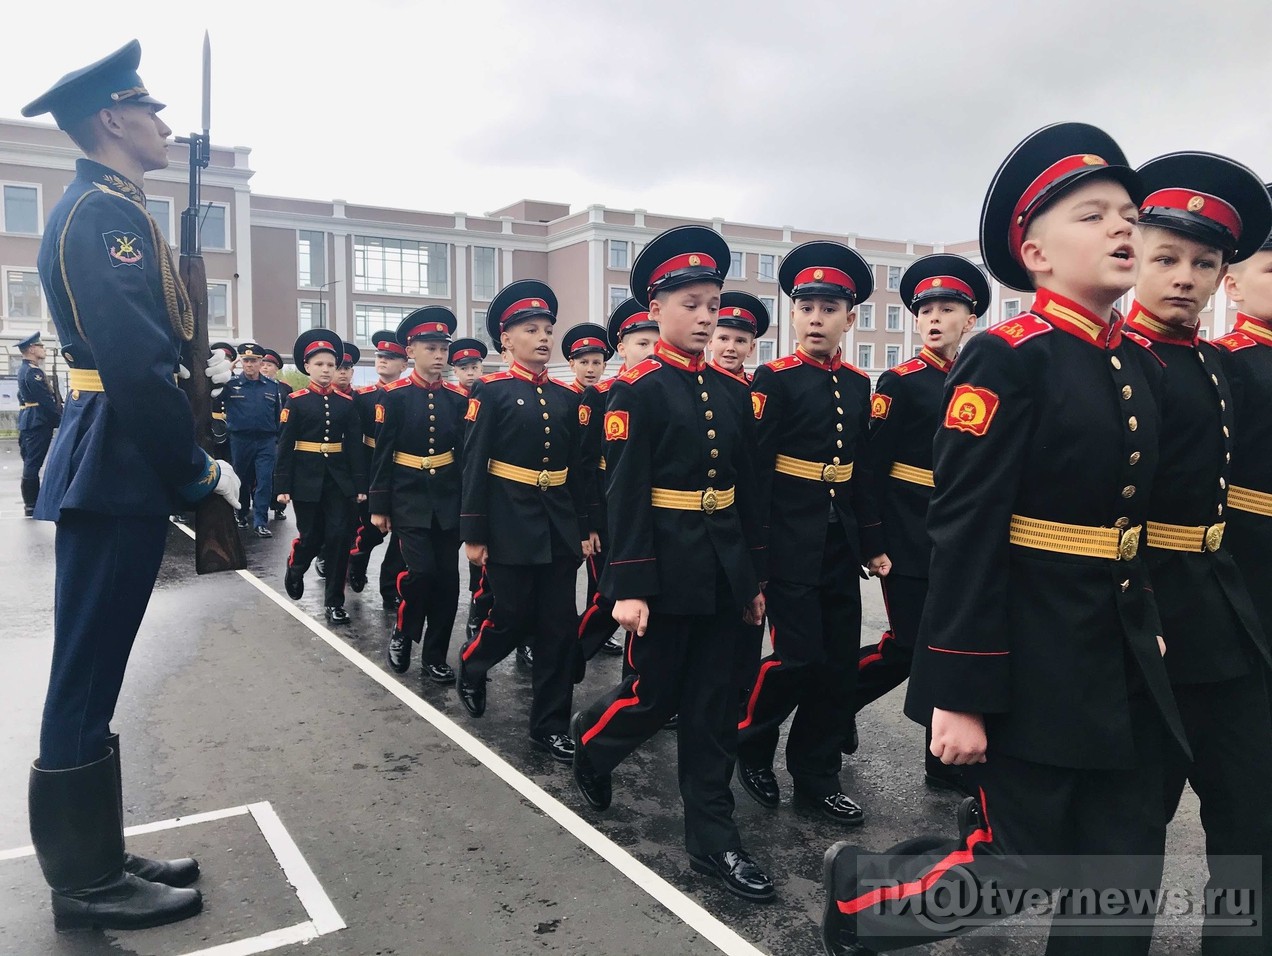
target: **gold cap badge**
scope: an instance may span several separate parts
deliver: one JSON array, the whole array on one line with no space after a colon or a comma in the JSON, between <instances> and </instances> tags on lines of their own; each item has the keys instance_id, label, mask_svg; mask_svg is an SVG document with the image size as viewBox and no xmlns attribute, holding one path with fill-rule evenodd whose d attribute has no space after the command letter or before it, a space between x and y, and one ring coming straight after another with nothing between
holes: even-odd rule
<instances>
[{"instance_id":1,"label":"gold cap badge","mask_svg":"<svg viewBox=\"0 0 1272 956\"><path fill-rule=\"evenodd\" d=\"M933 279L931 283L932 287L939 287L943 285L942 279L938 277Z\"/></svg>"},{"instance_id":2,"label":"gold cap badge","mask_svg":"<svg viewBox=\"0 0 1272 956\"><path fill-rule=\"evenodd\" d=\"M1083 163L1090 166L1107 165L1105 161L1099 156L1092 154L1083 155Z\"/></svg>"},{"instance_id":3,"label":"gold cap badge","mask_svg":"<svg viewBox=\"0 0 1272 956\"><path fill-rule=\"evenodd\" d=\"M1187 204L1188 211L1193 212L1197 212L1203 209L1205 205L1205 200L1202 196L1194 195L1189 200Z\"/></svg>"},{"instance_id":4,"label":"gold cap badge","mask_svg":"<svg viewBox=\"0 0 1272 956\"><path fill-rule=\"evenodd\" d=\"M824 277L824 270L819 268L814 271L813 276L814 280L822 280Z\"/></svg>"}]
</instances>

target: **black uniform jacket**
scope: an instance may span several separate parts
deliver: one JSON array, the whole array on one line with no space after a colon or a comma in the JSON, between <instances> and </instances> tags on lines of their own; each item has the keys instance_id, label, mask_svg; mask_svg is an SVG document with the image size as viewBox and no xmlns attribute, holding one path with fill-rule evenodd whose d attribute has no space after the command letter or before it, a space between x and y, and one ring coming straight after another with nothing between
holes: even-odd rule
<instances>
[{"instance_id":1,"label":"black uniform jacket","mask_svg":"<svg viewBox=\"0 0 1272 956\"><path fill-rule=\"evenodd\" d=\"M736 384L705 363L701 355L689 356L660 340L652 357L620 374L611 389L604 422L610 559L601 581L601 592L613 600L643 598L655 612L680 615L711 614L718 585L726 582L739 610L757 596L766 565L757 492L753 430L728 390ZM681 492L700 501L712 499L704 492L735 492L734 505L707 511L701 506L688 510L653 506L655 489Z\"/></svg>"},{"instance_id":2,"label":"black uniform jacket","mask_svg":"<svg viewBox=\"0 0 1272 956\"><path fill-rule=\"evenodd\" d=\"M870 416L870 379L865 373L841 361L839 354L824 364L797 347L796 353L758 367L753 380L751 396L758 434L758 472L768 543L770 575L774 578L813 586L822 582L822 561L829 519L842 523L849 542L864 560L884 552L881 526L869 481L860 481ZM814 480L774 471L777 455L835 467L838 471L853 468L853 477L844 483Z\"/></svg>"},{"instance_id":3,"label":"black uniform jacket","mask_svg":"<svg viewBox=\"0 0 1272 956\"><path fill-rule=\"evenodd\" d=\"M538 376L514 362L508 370L488 375L473 385L467 407L468 431L465 442L462 484L461 537L467 543L486 544L491 562L515 565L543 565L554 561L553 538L557 540L557 559L563 545L575 559L581 559L581 542L590 529L586 502L588 477L581 466L578 433L579 395L567 386L543 374ZM541 487L490 474L493 461L534 473L567 471L565 483Z\"/></svg>"},{"instance_id":4,"label":"black uniform jacket","mask_svg":"<svg viewBox=\"0 0 1272 956\"><path fill-rule=\"evenodd\" d=\"M608 523L606 511L605 486L607 463L604 454L604 439L603 420L609 393L616 378L602 380L584 389L580 398L579 413L581 451L581 466L592 477L587 486L587 504L591 529L597 531L607 541Z\"/></svg>"},{"instance_id":5,"label":"black uniform jacket","mask_svg":"<svg viewBox=\"0 0 1272 956\"><path fill-rule=\"evenodd\" d=\"M396 526L430 529L435 523L441 530L453 530L459 527L461 483L463 464L464 419L469 401L463 389L451 383L427 382L413 372L408 377L377 391L378 402L373 408L371 420L379 422L372 467L369 499L371 514L388 514ZM426 459L451 453L455 461L438 467L421 468L412 463L394 463L395 452Z\"/></svg>"},{"instance_id":6,"label":"black uniform jacket","mask_svg":"<svg viewBox=\"0 0 1272 956\"><path fill-rule=\"evenodd\" d=\"M927 517L933 551L930 581L906 706L909 717L927 723L933 708L984 714L990 751L1047 765L1076 768L1130 768L1135 760L1129 696L1146 688L1185 752L1187 745L1156 638L1163 633L1142 553L1127 560L1060 553L1009 543L1012 515L1091 528L1129 528L1145 525L1158 461L1159 421L1155 387L1137 353L1142 348L1077 304L1040 289L1032 312L1001 323L970 341L949 373L947 409L934 444L935 488Z\"/></svg>"},{"instance_id":7,"label":"black uniform jacket","mask_svg":"<svg viewBox=\"0 0 1272 956\"><path fill-rule=\"evenodd\" d=\"M293 393L282 413L273 486L274 495L288 494L299 501L314 502L321 500L324 480L329 474L342 494L351 497L368 492L365 457L361 452L361 425L351 396L331 387L321 388L312 385ZM296 450L296 442L341 444L341 450L326 453Z\"/></svg>"},{"instance_id":8,"label":"black uniform jacket","mask_svg":"<svg viewBox=\"0 0 1272 956\"><path fill-rule=\"evenodd\" d=\"M59 424L61 417L49 379L41 369L31 362L23 360L18 371L18 400L20 407L18 418L18 427L20 431L34 430L44 428L51 429Z\"/></svg>"},{"instance_id":9,"label":"black uniform jacket","mask_svg":"<svg viewBox=\"0 0 1272 956\"><path fill-rule=\"evenodd\" d=\"M1226 520L1234 405L1217 347L1189 336L1181 341L1173 329L1135 303L1127 322L1127 332L1145 338L1152 351L1146 360L1158 359L1164 367L1160 397L1162 425L1159 459L1148 516L1151 521L1196 528L1216 526ZM1228 549L1189 552L1153 547L1154 535L1150 528L1146 556L1167 642L1166 666L1173 684L1197 684L1229 680L1249 673L1253 654L1268 658L1267 640L1245 584Z\"/></svg>"},{"instance_id":10,"label":"black uniform jacket","mask_svg":"<svg viewBox=\"0 0 1272 956\"><path fill-rule=\"evenodd\" d=\"M871 402L870 438L866 451L866 466L862 481L869 483L882 517L884 549L892 562L892 573L917 578L928 578L931 549L926 526L928 505L933 491L930 485L912 479L920 477L915 470L931 475L933 439L944 416L945 405L942 399L951 363L924 346L919 356L880 375Z\"/></svg>"}]
</instances>

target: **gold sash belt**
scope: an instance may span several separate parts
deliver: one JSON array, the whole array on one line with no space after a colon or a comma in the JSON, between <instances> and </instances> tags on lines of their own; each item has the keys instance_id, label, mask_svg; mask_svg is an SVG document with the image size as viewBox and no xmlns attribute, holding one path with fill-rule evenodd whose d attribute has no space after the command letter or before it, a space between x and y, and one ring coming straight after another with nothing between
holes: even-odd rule
<instances>
[{"instance_id":1,"label":"gold sash belt","mask_svg":"<svg viewBox=\"0 0 1272 956\"><path fill-rule=\"evenodd\" d=\"M699 511L709 514L731 507L735 501L735 488L719 490L708 488L703 491L685 491L653 487L651 491L651 503L653 507L667 509L689 511Z\"/></svg>"},{"instance_id":2,"label":"gold sash belt","mask_svg":"<svg viewBox=\"0 0 1272 956\"><path fill-rule=\"evenodd\" d=\"M455 458L453 449L445 452L428 456L418 456L400 452L393 452L393 461L397 464L421 470L428 470L435 469L452 464Z\"/></svg>"},{"instance_id":3,"label":"gold sash belt","mask_svg":"<svg viewBox=\"0 0 1272 956\"><path fill-rule=\"evenodd\" d=\"M1141 525L1122 530L1114 528L1082 526L1012 515L1010 523L1009 538L1010 544L1057 553L1126 561L1134 559L1138 553Z\"/></svg>"},{"instance_id":4,"label":"gold sash belt","mask_svg":"<svg viewBox=\"0 0 1272 956\"><path fill-rule=\"evenodd\" d=\"M533 470L490 459L487 466L488 472L492 475L522 484L536 486L541 490L564 485L567 479L568 469L556 471L541 470L537 472Z\"/></svg>"},{"instance_id":5,"label":"gold sash belt","mask_svg":"<svg viewBox=\"0 0 1272 956\"><path fill-rule=\"evenodd\" d=\"M853 473L853 463L833 464L809 461L778 454L775 460L775 470L779 473L808 480L830 483L842 483L850 480Z\"/></svg>"}]
</instances>

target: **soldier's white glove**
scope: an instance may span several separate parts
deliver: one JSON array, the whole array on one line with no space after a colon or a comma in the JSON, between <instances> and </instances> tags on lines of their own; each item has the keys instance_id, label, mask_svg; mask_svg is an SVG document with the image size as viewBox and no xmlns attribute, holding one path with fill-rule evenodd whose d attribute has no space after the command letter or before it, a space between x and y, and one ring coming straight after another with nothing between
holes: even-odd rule
<instances>
[{"instance_id":1,"label":"soldier's white glove","mask_svg":"<svg viewBox=\"0 0 1272 956\"><path fill-rule=\"evenodd\" d=\"M205 373L211 381L213 385L222 386L228 382L232 376L233 364L220 349L210 352Z\"/></svg>"},{"instance_id":2,"label":"soldier's white glove","mask_svg":"<svg viewBox=\"0 0 1272 956\"><path fill-rule=\"evenodd\" d=\"M228 461L218 459L217 463L220 470L220 477L213 492L225 498L236 510L240 507L240 492L241 480Z\"/></svg>"}]
</instances>

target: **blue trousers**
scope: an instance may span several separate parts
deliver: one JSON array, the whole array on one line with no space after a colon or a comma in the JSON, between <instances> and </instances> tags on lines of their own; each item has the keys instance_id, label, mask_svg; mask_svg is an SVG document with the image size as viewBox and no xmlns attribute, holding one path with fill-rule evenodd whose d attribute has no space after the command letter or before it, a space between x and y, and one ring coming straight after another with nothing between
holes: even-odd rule
<instances>
[{"instance_id":1,"label":"blue trousers","mask_svg":"<svg viewBox=\"0 0 1272 956\"><path fill-rule=\"evenodd\" d=\"M276 447L277 437L269 433L235 432L231 444L233 468L241 480L241 514L252 509L254 527L268 527L269 510L273 502L272 481L277 451Z\"/></svg>"},{"instance_id":2,"label":"blue trousers","mask_svg":"<svg viewBox=\"0 0 1272 956\"><path fill-rule=\"evenodd\" d=\"M50 447L54 431L53 425L19 430L19 449L23 464L22 480L38 480L40 472Z\"/></svg>"},{"instance_id":3,"label":"blue trousers","mask_svg":"<svg viewBox=\"0 0 1272 956\"><path fill-rule=\"evenodd\" d=\"M165 549L168 521L164 516L118 517L73 510L63 512L57 526L55 546L54 644L51 669L40 734L40 767L45 770L70 769L101 758L133 644L150 598Z\"/></svg>"}]
</instances>

